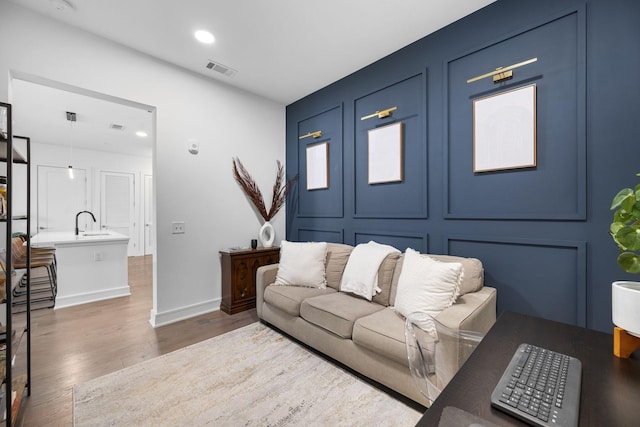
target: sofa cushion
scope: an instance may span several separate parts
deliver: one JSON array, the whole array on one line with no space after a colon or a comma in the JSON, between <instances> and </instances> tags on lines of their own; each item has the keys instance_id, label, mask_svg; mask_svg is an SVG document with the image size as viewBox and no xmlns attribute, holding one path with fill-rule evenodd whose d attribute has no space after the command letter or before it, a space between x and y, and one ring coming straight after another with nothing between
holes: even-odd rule
<instances>
[{"instance_id":1,"label":"sofa cushion","mask_svg":"<svg viewBox=\"0 0 640 427\"><path fill-rule=\"evenodd\" d=\"M469 258L447 255L439 255L429 254L428 256L440 262L458 262L462 264L464 275L464 277L460 287L460 295L478 291L483 288L484 270L481 261L475 258Z\"/></svg>"},{"instance_id":2,"label":"sofa cushion","mask_svg":"<svg viewBox=\"0 0 640 427\"><path fill-rule=\"evenodd\" d=\"M391 304L390 296L391 288L395 270L402 253L393 253L388 255L383 261L378 270L378 286L381 291L374 296L373 295L372 301L385 307Z\"/></svg>"},{"instance_id":3,"label":"sofa cushion","mask_svg":"<svg viewBox=\"0 0 640 427\"><path fill-rule=\"evenodd\" d=\"M384 356L408 367L408 360L405 343L404 327L405 323L403 319L392 308L388 307L375 313L360 318L355 322L352 335L352 339L354 343L382 356Z\"/></svg>"},{"instance_id":4,"label":"sofa cushion","mask_svg":"<svg viewBox=\"0 0 640 427\"><path fill-rule=\"evenodd\" d=\"M428 256L438 261L445 262L458 262L462 264L464 275L462 282L460 286L459 295L461 296L469 293L478 291L483 288L484 269L481 261L475 258L469 258L447 255L439 255L430 254L422 256ZM398 280L402 271L402 267L404 254L398 258L391 285L391 289L389 299L389 304L394 305L396 296Z\"/></svg>"},{"instance_id":5,"label":"sofa cushion","mask_svg":"<svg viewBox=\"0 0 640 427\"><path fill-rule=\"evenodd\" d=\"M327 253L325 267L327 286L339 290L341 278L350 255L354 247L349 245L336 243L327 243Z\"/></svg>"},{"instance_id":6,"label":"sofa cushion","mask_svg":"<svg viewBox=\"0 0 640 427\"><path fill-rule=\"evenodd\" d=\"M327 246L326 242L309 243L291 242L281 241L280 258L275 284L279 285L312 287L321 289L326 287L325 264Z\"/></svg>"},{"instance_id":7,"label":"sofa cushion","mask_svg":"<svg viewBox=\"0 0 640 427\"><path fill-rule=\"evenodd\" d=\"M268 285L264 292L264 301L273 306L293 316L299 316L301 303L308 298L338 292L334 289L330 288L321 289L305 287L291 286L280 286Z\"/></svg>"},{"instance_id":8,"label":"sofa cushion","mask_svg":"<svg viewBox=\"0 0 640 427\"><path fill-rule=\"evenodd\" d=\"M397 293L394 305L396 310L406 317L415 312L426 313L434 317L454 303L459 294L459 290L463 275L461 263L447 263L438 261L428 256L421 256L419 252L409 248L406 251L403 263L403 269L399 279Z\"/></svg>"},{"instance_id":9,"label":"sofa cushion","mask_svg":"<svg viewBox=\"0 0 640 427\"><path fill-rule=\"evenodd\" d=\"M384 309L384 307L360 298L356 298L348 294L338 292L330 294L308 298L303 301L300 308L300 316L307 321L331 332L345 339L351 339L354 322L359 318Z\"/></svg>"}]
</instances>

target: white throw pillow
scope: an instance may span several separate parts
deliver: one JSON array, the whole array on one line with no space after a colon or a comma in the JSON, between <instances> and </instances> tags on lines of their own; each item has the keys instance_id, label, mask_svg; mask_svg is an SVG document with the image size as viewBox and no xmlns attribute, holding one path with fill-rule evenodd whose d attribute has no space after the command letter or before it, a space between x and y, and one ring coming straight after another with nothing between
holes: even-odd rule
<instances>
[{"instance_id":1,"label":"white throw pillow","mask_svg":"<svg viewBox=\"0 0 640 427\"><path fill-rule=\"evenodd\" d=\"M415 312L426 313L434 317L453 304L458 296L463 277L462 263L451 263L439 262L426 255L422 255L409 247L406 251L401 272L398 281L395 303L395 310L406 317Z\"/></svg>"},{"instance_id":2,"label":"white throw pillow","mask_svg":"<svg viewBox=\"0 0 640 427\"><path fill-rule=\"evenodd\" d=\"M325 263L327 248L326 242L304 243L281 241L280 260L275 285L296 286L310 287L322 289L326 288Z\"/></svg>"},{"instance_id":3,"label":"white throw pillow","mask_svg":"<svg viewBox=\"0 0 640 427\"><path fill-rule=\"evenodd\" d=\"M378 286L378 271L380 266L386 257L392 253L400 253L400 251L391 246L371 241L365 244L358 244L350 254L341 279L340 286L340 291L354 294L371 301L373 296L382 290Z\"/></svg>"}]
</instances>

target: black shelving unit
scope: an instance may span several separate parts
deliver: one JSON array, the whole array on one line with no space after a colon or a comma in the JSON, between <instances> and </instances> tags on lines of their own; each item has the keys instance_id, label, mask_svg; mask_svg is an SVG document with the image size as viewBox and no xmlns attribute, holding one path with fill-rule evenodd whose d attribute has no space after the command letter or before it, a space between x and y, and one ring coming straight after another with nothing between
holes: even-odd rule
<instances>
[{"instance_id":1,"label":"black shelving unit","mask_svg":"<svg viewBox=\"0 0 640 427\"><path fill-rule=\"evenodd\" d=\"M5 271L6 277L5 286L6 331L4 367L3 386L4 415L0 424L6 426L13 426L19 417L24 395L30 396L31 390L31 268L31 246L30 242L31 226L29 218L31 210L31 202L30 139L26 137L13 135L12 128L11 104L0 103L0 108L6 109L7 122L5 135L0 134L0 162L6 163L6 218L1 219L5 226L6 235L5 248L6 252ZM26 221L26 268L23 273L26 277L26 311L16 315L13 311L13 292L14 284L20 283L23 277L13 276L14 264L12 253L13 221ZM26 165L26 214L14 217L13 213L14 165ZM15 150L13 142L18 139L25 141L26 147L26 152L24 156ZM26 346L25 354L20 351L22 344ZM17 396L13 398L14 391Z\"/></svg>"}]
</instances>

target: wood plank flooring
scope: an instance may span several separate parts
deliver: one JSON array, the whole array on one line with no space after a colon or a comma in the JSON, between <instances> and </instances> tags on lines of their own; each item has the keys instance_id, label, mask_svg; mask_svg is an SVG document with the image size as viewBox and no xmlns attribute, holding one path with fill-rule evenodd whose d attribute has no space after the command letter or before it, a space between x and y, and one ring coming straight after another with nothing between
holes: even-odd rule
<instances>
[{"instance_id":1,"label":"wood plank flooring","mask_svg":"<svg viewBox=\"0 0 640 427\"><path fill-rule=\"evenodd\" d=\"M155 329L148 323L152 306L152 256L129 258L129 282L132 296L119 298L57 310L40 310L32 312L32 395L24 401L22 425L31 427L44 426L72 426L72 389L74 384L81 383L189 345L230 331L254 322L258 320L255 309L232 315L218 311Z\"/></svg>"}]
</instances>

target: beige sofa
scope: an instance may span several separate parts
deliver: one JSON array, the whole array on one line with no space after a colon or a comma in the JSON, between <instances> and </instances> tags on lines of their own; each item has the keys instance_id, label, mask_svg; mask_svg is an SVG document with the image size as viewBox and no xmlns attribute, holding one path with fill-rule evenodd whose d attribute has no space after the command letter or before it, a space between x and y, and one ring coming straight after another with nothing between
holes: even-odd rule
<instances>
[{"instance_id":1,"label":"beige sofa","mask_svg":"<svg viewBox=\"0 0 640 427\"><path fill-rule=\"evenodd\" d=\"M403 254L392 254L387 256L378 270L378 286L383 290L370 301L339 291L340 279L353 246L328 243L325 267L327 287L322 289L294 286L274 286L278 264L260 267L257 272L256 283L256 304L259 318L284 332L365 376L427 407L429 403L419 392L410 374L404 336L404 318L394 311L392 307L403 262ZM430 255L435 259L445 262L462 262L464 277L459 296L454 304L440 313L437 318L440 322L453 329L487 332L496 320L496 289L483 286L483 269L480 260L439 255Z\"/></svg>"}]
</instances>

